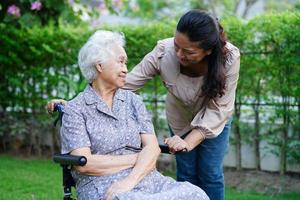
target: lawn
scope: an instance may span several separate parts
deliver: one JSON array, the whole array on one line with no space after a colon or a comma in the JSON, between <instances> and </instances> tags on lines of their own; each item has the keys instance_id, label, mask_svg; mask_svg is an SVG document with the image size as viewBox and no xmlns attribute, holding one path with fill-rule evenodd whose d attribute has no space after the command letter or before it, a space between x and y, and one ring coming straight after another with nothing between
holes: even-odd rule
<instances>
[{"instance_id":1,"label":"lawn","mask_svg":"<svg viewBox=\"0 0 300 200\"><path fill-rule=\"evenodd\" d=\"M53 200L57 200L61 199L62 194L61 183L61 173L60 166L54 163L50 160L24 159L16 158L10 156L6 156L0 155L0 200L41 200L39 199L45 200L49 199Z\"/></svg>"},{"instance_id":2,"label":"lawn","mask_svg":"<svg viewBox=\"0 0 300 200\"><path fill-rule=\"evenodd\" d=\"M4 155L0 155L0 200L4 199L15 200L58 200L62 199L61 174L60 166L54 163L50 160L26 159L22 159ZM270 197L253 193L239 192L231 188L226 188L226 200L296 200L300 200L300 194L295 193L291 194L285 194L281 196L274 197Z\"/></svg>"}]
</instances>

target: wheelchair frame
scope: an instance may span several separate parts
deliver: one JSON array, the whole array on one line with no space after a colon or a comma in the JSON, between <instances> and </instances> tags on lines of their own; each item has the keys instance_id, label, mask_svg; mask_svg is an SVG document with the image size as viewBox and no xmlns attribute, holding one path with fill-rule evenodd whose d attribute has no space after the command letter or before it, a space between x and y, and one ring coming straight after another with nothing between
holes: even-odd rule
<instances>
[{"instance_id":1,"label":"wheelchair frame","mask_svg":"<svg viewBox=\"0 0 300 200\"><path fill-rule=\"evenodd\" d=\"M87 162L87 160L85 156L77 156L66 154L55 154L53 157L53 161L60 164L62 168L63 182L63 200L74 200L74 198L72 198L72 187L76 188L76 185L74 180L71 174L72 166L84 166ZM54 123L54 127L56 125L59 120L61 124L62 122L62 118L64 111L64 106L61 104L55 104L54 108L54 112L58 112L59 114L58 118L57 118ZM159 146L161 150L162 153L170 154L170 152L168 147L169 146L160 144ZM124 147L127 148L133 148L131 147ZM181 152L176 152L179 153Z\"/></svg>"}]
</instances>

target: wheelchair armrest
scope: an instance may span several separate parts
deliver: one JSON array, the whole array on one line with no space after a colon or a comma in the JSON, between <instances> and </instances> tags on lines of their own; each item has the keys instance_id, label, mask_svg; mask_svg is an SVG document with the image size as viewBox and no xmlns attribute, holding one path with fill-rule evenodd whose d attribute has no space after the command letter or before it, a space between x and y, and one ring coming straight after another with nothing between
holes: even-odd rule
<instances>
[{"instance_id":1,"label":"wheelchair armrest","mask_svg":"<svg viewBox=\"0 0 300 200\"><path fill-rule=\"evenodd\" d=\"M87 162L87 160L85 156L77 156L65 154L55 154L53 157L54 162L58 163L62 165L67 165L80 166L84 166Z\"/></svg>"}]
</instances>

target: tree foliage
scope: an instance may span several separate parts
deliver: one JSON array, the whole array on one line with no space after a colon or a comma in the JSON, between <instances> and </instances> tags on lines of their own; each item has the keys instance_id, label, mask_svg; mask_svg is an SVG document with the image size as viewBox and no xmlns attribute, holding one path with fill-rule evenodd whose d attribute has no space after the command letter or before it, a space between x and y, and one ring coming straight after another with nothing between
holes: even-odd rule
<instances>
[{"instance_id":1,"label":"tree foliage","mask_svg":"<svg viewBox=\"0 0 300 200\"><path fill-rule=\"evenodd\" d=\"M23 27L44 26L50 23L57 25L60 23L64 24L69 23L77 24L81 22L79 18L79 13L74 12L72 6L65 0L53 0L49 1L45 0L7 0L0 2L0 22L5 23L18 27Z\"/></svg>"}]
</instances>

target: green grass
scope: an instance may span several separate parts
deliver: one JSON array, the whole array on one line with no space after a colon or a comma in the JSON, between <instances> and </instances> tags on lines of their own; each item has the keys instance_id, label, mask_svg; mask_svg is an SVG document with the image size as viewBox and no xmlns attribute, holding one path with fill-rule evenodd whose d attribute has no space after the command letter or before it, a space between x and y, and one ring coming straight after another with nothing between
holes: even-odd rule
<instances>
[{"instance_id":1,"label":"green grass","mask_svg":"<svg viewBox=\"0 0 300 200\"><path fill-rule=\"evenodd\" d=\"M40 200L62 200L61 173L60 165L54 163L50 160L25 159L15 158L10 156L0 155L0 200L33 200L31 199ZM245 192L239 192L231 188L226 188L226 200L300 200L300 193L285 194L277 197L271 197L253 193ZM170 172L166 175L173 175L175 174Z\"/></svg>"},{"instance_id":2,"label":"green grass","mask_svg":"<svg viewBox=\"0 0 300 200\"><path fill-rule=\"evenodd\" d=\"M256 193L254 192L241 192L236 190L232 188L226 187L225 194L225 199L228 200L300 200L300 193L288 193L273 197ZM165 171L163 174L167 176L171 176L171 177L175 178L176 174L174 172L170 171Z\"/></svg>"},{"instance_id":3,"label":"green grass","mask_svg":"<svg viewBox=\"0 0 300 200\"><path fill-rule=\"evenodd\" d=\"M226 200L299 200L300 198L300 193L289 193L283 194L279 196L273 197L268 196L255 193L245 192L239 192L231 188L226 188L225 195L226 196Z\"/></svg>"},{"instance_id":4,"label":"green grass","mask_svg":"<svg viewBox=\"0 0 300 200\"><path fill-rule=\"evenodd\" d=\"M60 166L49 160L23 159L0 155L0 199L11 200L31 200L33 199L38 200L43 199L41 200L47 199L51 200L62 199L61 174Z\"/></svg>"}]
</instances>

